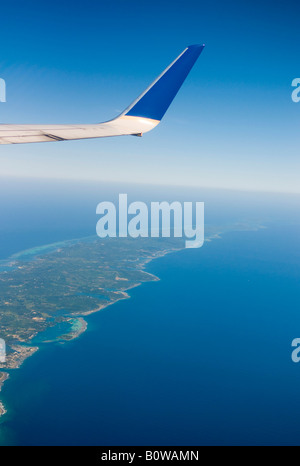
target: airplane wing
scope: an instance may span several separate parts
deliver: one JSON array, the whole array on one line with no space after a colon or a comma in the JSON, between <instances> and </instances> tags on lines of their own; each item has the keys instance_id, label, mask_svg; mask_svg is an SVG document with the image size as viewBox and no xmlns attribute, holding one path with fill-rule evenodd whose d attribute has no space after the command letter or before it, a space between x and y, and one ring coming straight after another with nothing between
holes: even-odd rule
<instances>
[{"instance_id":1,"label":"airplane wing","mask_svg":"<svg viewBox=\"0 0 300 466\"><path fill-rule=\"evenodd\" d=\"M59 141L129 135L142 136L142 134L151 130L158 125L196 61L203 50L204 45L193 45L186 48L162 73L121 115L114 119L100 124L68 125L14 125L0 124L0 144L11 144L41 142Z\"/></svg>"}]
</instances>

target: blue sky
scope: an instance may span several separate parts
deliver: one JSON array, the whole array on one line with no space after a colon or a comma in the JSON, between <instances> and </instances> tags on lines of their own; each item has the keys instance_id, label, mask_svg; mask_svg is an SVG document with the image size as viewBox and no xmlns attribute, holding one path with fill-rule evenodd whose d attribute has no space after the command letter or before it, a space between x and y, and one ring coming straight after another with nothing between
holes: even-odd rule
<instances>
[{"instance_id":1,"label":"blue sky","mask_svg":"<svg viewBox=\"0 0 300 466\"><path fill-rule=\"evenodd\" d=\"M158 128L142 138L129 137L58 143L0 146L0 176L47 177L231 188L235 189L300 192L299 176L300 104L293 103L291 97L293 78L300 77L299 56L300 4L295 1L208 2L187 0L183 2L156 0L149 2L120 0L105 2L99 1L69 2L17 1L1 5L1 30L0 78L7 80L7 103L0 103L0 123L92 123L107 120L120 112L189 44L206 43L205 50Z\"/></svg>"}]
</instances>

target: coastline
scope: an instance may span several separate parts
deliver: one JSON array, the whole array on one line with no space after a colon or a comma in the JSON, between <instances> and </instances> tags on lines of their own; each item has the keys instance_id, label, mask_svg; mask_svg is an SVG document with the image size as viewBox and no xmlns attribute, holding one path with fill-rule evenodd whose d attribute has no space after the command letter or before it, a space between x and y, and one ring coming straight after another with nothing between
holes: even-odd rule
<instances>
[{"instance_id":1,"label":"coastline","mask_svg":"<svg viewBox=\"0 0 300 466\"><path fill-rule=\"evenodd\" d=\"M129 285L115 292L118 296L104 304L99 305L95 309L67 316L65 320L71 323L71 331L59 336L54 340L45 341L44 343L50 343L61 340L66 342L76 339L87 330L88 324L84 318L90 315L105 309L119 301L128 299L132 296L127 292L141 285L146 281L139 281L139 282ZM0 392L5 382L9 377L8 372L1 372L1 369L19 369L26 359L33 355L40 348L37 346L28 346L32 340L40 332L36 332L29 341L22 344L10 345L13 352L7 355L7 361L5 365L0 365ZM153 281L159 281L160 278L150 273L145 270L148 264L154 260L165 256L172 253L181 251L185 249L184 247L172 248L160 251L143 258L136 268L142 271ZM236 229L240 231L246 231L254 229L266 228L260 225L252 226L249 225L241 227L236 225L228 229L216 231L210 234L204 241L209 242L215 239L220 239L222 234ZM44 254L49 253L49 249L53 246L56 246L51 252L55 251L64 245L80 243L80 242L89 241L91 237L74 240L67 240L66 243L61 242L39 248L39 251L44 250ZM37 256L32 251L36 251L37 248L31 248L33 249L24 251L27 257L31 256L30 260L35 260ZM0 417L6 414L7 410L0 399ZM122 279L117 275L114 279L121 284L126 284L126 279ZM12 255L21 257L22 252ZM11 262L9 259L7 262Z\"/></svg>"},{"instance_id":2,"label":"coastline","mask_svg":"<svg viewBox=\"0 0 300 466\"><path fill-rule=\"evenodd\" d=\"M74 318L73 317L66 320L71 324L71 329L69 333L64 334L57 338L57 341L62 340L66 341L70 341L75 339L77 338L87 330L88 324L82 317Z\"/></svg>"},{"instance_id":3,"label":"coastline","mask_svg":"<svg viewBox=\"0 0 300 466\"><path fill-rule=\"evenodd\" d=\"M0 375L0 393L6 380L8 380L9 376L10 375L6 372L2 372L1 370ZM0 418L6 414L7 412L7 411L4 405L0 399Z\"/></svg>"},{"instance_id":4,"label":"coastline","mask_svg":"<svg viewBox=\"0 0 300 466\"><path fill-rule=\"evenodd\" d=\"M16 369L20 368L24 361L30 357L37 351L40 349L36 346L27 346L19 344L15 344L10 347L13 351L14 352L9 353L6 358L6 363L1 365L0 369Z\"/></svg>"},{"instance_id":5,"label":"coastline","mask_svg":"<svg viewBox=\"0 0 300 466\"><path fill-rule=\"evenodd\" d=\"M99 312L120 301L131 298L128 291L140 286L146 282L140 281L140 282L132 284L116 292L119 296L104 304L102 304L93 310L72 315L67 317L66 321L70 322L72 326L70 332L64 334L59 336L54 340L45 341L44 343L51 343L59 341L63 341L68 342L76 339L87 330L88 324L84 318L92 314ZM6 364L0 365L0 370L11 369L19 369L26 360L39 350L39 346L27 346L38 333L38 332L32 336L29 342L24 342L24 346L20 344L11 346L13 353L8 354ZM184 248L174 248L172 249L168 249L147 257L138 265L137 269L141 270L146 275L151 278L151 281L160 281L159 277L145 271L146 265L156 259L163 257L168 254L182 250ZM8 375L0 379L0 392L5 382L9 377L8 372L0 372L0 376L1 378L1 373ZM6 414L7 410L0 398L0 418ZM82 239L67 241L68 244L81 241L90 240L90 237ZM48 252L51 245L39 248L39 252L42 249ZM116 279L121 284L127 281L117 276ZM29 251L35 250L35 247L31 250L26 250L26 256L30 255ZM23 252L13 255L19 257ZM35 260L36 256L32 254L32 260ZM62 247L62 242L58 244Z\"/></svg>"},{"instance_id":6,"label":"coastline","mask_svg":"<svg viewBox=\"0 0 300 466\"><path fill-rule=\"evenodd\" d=\"M1 391L3 386L6 380L8 380L9 376L9 373L7 372L2 372L1 370L0 375L0 393Z\"/></svg>"},{"instance_id":7,"label":"coastline","mask_svg":"<svg viewBox=\"0 0 300 466\"><path fill-rule=\"evenodd\" d=\"M7 412L7 411L3 403L0 401L0 417L4 416Z\"/></svg>"}]
</instances>

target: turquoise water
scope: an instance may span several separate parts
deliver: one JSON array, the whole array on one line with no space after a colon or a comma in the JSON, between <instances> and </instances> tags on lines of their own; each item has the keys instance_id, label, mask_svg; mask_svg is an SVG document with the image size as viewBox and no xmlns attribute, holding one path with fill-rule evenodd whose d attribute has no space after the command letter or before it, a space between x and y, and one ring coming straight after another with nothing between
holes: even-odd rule
<instances>
[{"instance_id":1,"label":"turquoise water","mask_svg":"<svg viewBox=\"0 0 300 466\"><path fill-rule=\"evenodd\" d=\"M17 371L11 371L11 378L5 384L1 397L9 411L0 423L0 445L138 445L299 444L300 389L300 366L291 361L291 341L300 336L299 291L300 275L299 220L299 198L257 194L208 192L184 194L186 199L206 200L206 223L229 225L238 220L245 222L258 221L269 228L256 231L229 232L198 250L184 250L153 261L146 269L161 279L157 282L150 282L130 291L131 299L119 302L98 313L88 317L88 330L77 339L67 343L61 342L42 344L41 339L53 339L65 331L66 327L47 330L48 334L39 336L40 350ZM105 189L105 196L95 189L86 194L90 187L23 186L20 195L15 194L21 187L15 185L12 196L7 195L8 186L0 186L11 204L0 204L0 259L7 259L11 254L52 243L95 234L95 205L102 200L110 199L115 188ZM146 194L153 199L179 199L179 193L158 193L156 188ZM117 186L117 193L127 191ZM22 209L17 209L22 198Z\"/></svg>"}]
</instances>

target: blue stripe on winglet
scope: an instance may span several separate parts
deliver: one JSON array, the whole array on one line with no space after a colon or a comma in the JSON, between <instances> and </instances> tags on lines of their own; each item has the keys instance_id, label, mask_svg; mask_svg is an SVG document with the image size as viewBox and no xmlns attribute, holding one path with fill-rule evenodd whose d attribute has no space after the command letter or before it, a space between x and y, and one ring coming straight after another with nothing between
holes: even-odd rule
<instances>
[{"instance_id":1,"label":"blue stripe on winglet","mask_svg":"<svg viewBox=\"0 0 300 466\"><path fill-rule=\"evenodd\" d=\"M191 45L184 52L173 64L167 71L162 74L160 78L156 81L154 83L144 95L134 104L129 109L125 114L131 116L143 117L157 120L161 120L180 88L204 48L204 45Z\"/></svg>"}]
</instances>

